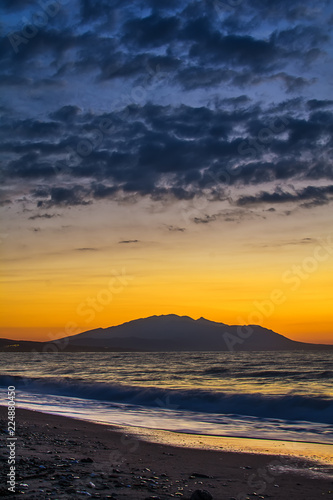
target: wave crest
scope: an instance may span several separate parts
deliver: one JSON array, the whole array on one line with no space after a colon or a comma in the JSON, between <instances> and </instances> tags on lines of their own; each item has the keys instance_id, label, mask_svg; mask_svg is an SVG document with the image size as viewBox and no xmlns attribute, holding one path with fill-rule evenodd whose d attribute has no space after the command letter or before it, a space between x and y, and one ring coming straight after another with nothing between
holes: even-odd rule
<instances>
[{"instance_id":1,"label":"wave crest","mask_svg":"<svg viewBox=\"0 0 333 500\"><path fill-rule=\"evenodd\" d=\"M0 386L5 387L13 385L20 390L36 393L57 395L115 403L122 403L138 405L144 407L157 407L168 410L183 410L207 413L217 413L223 415L242 415L273 419L298 420L333 424L333 401L327 397L291 394L281 395L269 395L254 393L228 393L210 390L198 389L176 389L153 387L134 386L105 383L89 383L83 379L63 378L46 378L42 379L13 376L0 376Z\"/></svg>"}]
</instances>

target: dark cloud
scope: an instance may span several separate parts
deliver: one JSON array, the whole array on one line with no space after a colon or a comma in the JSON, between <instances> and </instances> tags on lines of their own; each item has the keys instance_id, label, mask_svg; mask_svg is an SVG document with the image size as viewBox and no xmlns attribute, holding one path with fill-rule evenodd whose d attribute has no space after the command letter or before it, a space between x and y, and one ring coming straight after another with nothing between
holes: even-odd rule
<instances>
[{"instance_id":1,"label":"dark cloud","mask_svg":"<svg viewBox=\"0 0 333 500\"><path fill-rule=\"evenodd\" d=\"M112 186L108 186L101 183L93 185L92 190L93 197L98 200L100 199L107 198L112 198L118 191L117 187Z\"/></svg>"},{"instance_id":2,"label":"dark cloud","mask_svg":"<svg viewBox=\"0 0 333 500\"><path fill-rule=\"evenodd\" d=\"M314 83L315 79L309 80L303 77L297 77L288 74L284 72L279 72L281 73L274 74L266 78L266 81L278 81L282 82L285 86L287 92L297 92L301 91L304 87L308 86Z\"/></svg>"},{"instance_id":3,"label":"dark cloud","mask_svg":"<svg viewBox=\"0 0 333 500\"><path fill-rule=\"evenodd\" d=\"M167 226L168 230L172 232L185 232L186 229L185 228L171 225Z\"/></svg>"},{"instance_id":4,"label":"dark cloud","mask_svg":"<svg viewBox=\"0 0 333 500\"><path fill-rule=\"evenodd\" d=\"M282 101L276 104L271 105L268 111L272 114L279 116L282 114L284 115L287 113L292 114L297 113L304 108L304 99L301 97L294 97Z\"/></svg>"},{"instance_id":5,"label":"dark cloud","mask_svg":"<svg viewBox=\"0 0 333 500\"><path fill-rule=\"evenodd\" d=\"M279 204L301 202L302 206L306 208L310 208L316 206L325 205L329 203L333 200L333 185L329 185L327 186L317 187L313 186L309 186L301 190L292 192L288 192L281 189L272 193L262 191L258 194L253 196L241 196L237 201L237 205L242 206L247 206L265 203L277 203Z\"/></svg>"},{"instance_id":6,"label":"dark cloud","mask_svg":"<svg viewBox=\"0 0 333 500\"><path fill-rule=\"evenodd\" d=\"M10 75L3 74L0 80L0 86L6 87L11 86L11 87L16 86L26 86L30 84L32 82L27 78L25 78L15 74L8 74Z\"/></svg>"},{"instance_id":7,"label":"dark cloud","mask_svg":"<svg viewBox=\"0 0 333 500\"><path fill-rule=\"evenodd\" d=\"M264 39L249 35L231 34L225 35L217 29L214 14L205 8L196 8L189 6L183 10L183 16L162 14L155 8L152 14L141 17L135 3L126 14L123 28L120 23L118 37L106 36L93 29L84 32L73 29L48 27L39 30L38 34L26 44L22 44L18 54L14 56L7 39L4 50L5 72L1 81L3 85L13 84L23 86L66 85L66 79L60 82L59 78L80 74L94 74L94 81L100 83L114 79L133 80L137 78L147 86L162 72L166 84L179 85L186 91L215 88L222 84L244 87L277 81L282 83L289 92L297 92L314 82L303 76L290 75L287 71L272 72L285 60L286 65L292 58L308 63L310 55L315 56L317 43L325 44L326 35L317 29L303 26L279 32ZM86 0L81 2L81 19L83 23L108 21L120 5L116 3L111 8L108 2L93 2ZM32 75L31 70L41 57L46 58L55 72L47 79ZM74 118L79 108L73 103L50 115L53 120L67 121ZM305 40L308 50L300 54L300 43L296 40ZM160 45L169 46L164 53L157 53L156 48ZM124 42L129 46L138 50L129 50L124 46ZM240 29L241 22L234 26L234 31Z\"/></svg>"},{"instance_id":8,"label":"dark cloud","mask_svg":"<svg viewBox=\"0 0 333 500\"><path fill-rule=\"evenodd\" d=\"M194 43L191 48L189 53L190 57L202 61L207 61L207 54L209 54L208 59L211 63L227 63L235 67L239 66L249 68L258 73L266 73L277 67L277 61L283 56L279 49L272 41L260 40L250 36L244 36L230 35L224 36L219 33L212 33L209 37L204 40L204 43Z\"/></svg>"},{"instance_id":9,"label":"dark cloud","mask_svg":"<svg viewBox=\"0 0 333 500\"><path fill-rule=\"evenodd\" d=\"M126 244L137 243L140 241L136 239L133 240L124 240L117 242L120 244Z\"/></svg>"},{"instance_id":10,"label":"dark cloud","mask_svg":"<svg viewBox=\"0 0 333 500\"><path fill-rule=\"evenodd\" d=\"M194 217L193 221L197 224L207 224L216 220L216 215L206 215L203 217Z\"/></svg>"},{"instance_id":11,"label":"dark cloud","mask_svg":"<svg viewBox=\"0 0 333 500\"><path fill-rule=\"evenodd\" d=\"M23 14L32 20L36 3L6 0L1 7L8 25L8 36L0 38L0 80L5 97L12 107L1 109L3 123L0 127L0 147L4 160L1 172L9 194L5 200L28 197L36 200L40 207L82 205L105 199L136 199L141 196L149 196L154 200L169 198L188 200L204 195L209 200L226 199L225 188L257 188L264 183L274 185L262 189L263 197L273 196L273 202L281 203L291 195L307 206L320 202L315 195L306 199L299 188L295 193L273 191L275 186L284 183L325 183L333 181L331 165L333 121L331 109L333 102L316 90L324 88L324 57L329 48L329 27L326 23L328 3L318 0L315 9L309 0L277 0L273 2L250 0L245 2L141 0L106 1L80 0L76 3L62 5L61 11L31 35L25 36L34 27L22 25ZM15 32L26 39L15 51L11 43L11 35ZM209 223L204 216L197 223ZM239 202L249 203L245 196ZM289 99L289 92L298 95ZM100 124L108 122L107 130Z\"/></svg>"},{"instance_id":12,"label":"dark cloud","mask_svg":"<svg viewBox=\"0 0 333 500\"><path fill-rule=\"evenodd\" d=\"M298 54L300 51L308 57L309 51L314 50L316 46L321 46L330 39L325 28L317 26L307 26L299 24L291 28L280 31L276 31L272 36L272 38L277 45L285 47L290 52L294 52Z\"/></svg>"},{"instance_id":13,"label":"dark cloud","mask_svg":"<svg viewBox=\"0 0 333 500\"><path fill-rule=\"evenodd\" d=\"M64 206L87 205L91 203L91 200L85 199L88 194L87 190L81 186L77 185L69 188L59 187L54 187L50 188L49 193L48 199L44 200L39 200L36 205L41 208L48 208L54 206Z\"/></svg>"},{"instance_id":14,"label":"dark cloud","mask_svg":"<svg viewBox=\"0 0 333 500\"><path fill-rule=\"evenodd\" d=\"M68 28L59 29L51 27L47 28L34 26L26 24L21 31L9 33L7 37L3 39L0 44L0 53L3 58L2 64L9 63L11 68L15 69L19 66L22 72L26 70L29 66L33 68L36 62L38 68L38 56L44 55L44 57L55 57L60 58L65 54L67 50L72 49L79 45L84 45L88 42L87 35L76 35Z\"/></svg>"},{"instance_id":15,"label":"dark cloud","mask_svg":"<svg viewBox=\"0 0 333 500\"><path fill-rule=\"evenodd\" d=\"M13 161L9 163L8 168L11 177L17 177L23 179L48 178L52 176L55 176L56 172L51 164L45 161L39 162L39 154L36 152L32 152L22 156L20 159Z\"/></svg>"},{"instance_id":16,"label":"dark cloud","mask_svg":"<svg viewBox=\"0 0 333 500\"><path fill-rule=\"evenodd\" d=\"M313 3L306 1L296 0L291 3L287 0L277 0L274 2L265 2L261 0L250 0L247 2L243 2L237 3L237 9L241 9L246 12L248 10L256 12L260 12L260 18L267 19L276 23L276 19L285 19L293 22L301 20L312 20L319 16L327 4L327 0L318 0L316 5L318 9L313 9ZM231 1L230 5L234 5Z\"/></svg>"},{"instance_id":17,"label":"dark cloud","mask_svg":"<svg viewBox=\"0 0 333 500\"><path fill-rule=\"evenodd\" d=\"M53 137L58 135L61 130L61 128L59 124L55 122L49 122L29 119L27 120L23 120L13 123L13 130L16 136L20 136L21 138L34 139L37 137L43 138L46 137Z\"/></svg>"},{"instance_id":18,"label":"dark cloud","mask_svg":"<svg viewBox=\"0 0 333 500\"><path fill-rule=\"evenodd\" d=\"M187 67L179 71L176 75L176 80L181 84L184 89L188 90L192 90L198 88L202 88L213 87L218 85L223 82L229 82L236 76L236 72L227 68L222 68L206 67L205 71L202 71L202 66L197 65L193 66Z\"/></svg>"},{"instance_id":19,"label":"dark cloud","mask_svg":"<svg viewBox=\"0 0 333 500\"><path fill-rule=\"evenodd\" d=\"M164 106L148 103L143 106L128 106L120 112L99 115L77 114L75 108L67 106L53 113L60 117L69 112L71 119L64 122L58 135L58 122L25 120L16 123L16 136L13 142L3 142L0 149L13 158L3 170L4 178L33 182L39 181L32 191L34 198L43 199L41 206L80 204L89 203L93 200L110 199L129 194L145 196L150 194L155 200L168 196L184 199L189 199L209 188L212 198L220 199L222 191L217 188L229 185L259 185L264 182L314 179L319 180L332 179L333 175L328 161L331 148L330 138L333 131L333 113L318 109L300 118L300 103L298 99L281 103L281 110L292 110L294 105L297 117L281 114L277 116L257 105L253 106L251 100L245 95L233 98L215 101L214 107ZM101 133L99 126L106 121L109 125L107 134ZM68 187L69 182L77 186L76 195L72 187ZM4 126L1 133L7 133Z\"/></svg>"},{"instance_id":20,"label":"dark cloud","mask_svg":"<svg viewBox=\"0 0 333 500\"><path fill-rule=\"evenodd\" d=\"M312 99L307 102L307 105L310 110L316 110L322 108L330 107L333 106L333 100L322 100Z\"/></svg>"},{"instance_id":21,"label":"dark cloud","mask_svg":"<svg viewBox=\"0 0 333 500\"><path fill-rule=\"evenodd\" d=\"M74 105L65 105L67 106L62 106L60 109L55 112L50 114L50 117L55 120L65 121L66 122L75 118L77 114L81 111L79 107Z\"/></svg>"},{"instance_id":22,"label":"dark cloud","mask_svg":"<svg viewBox=\"0 0 333 500\"><path fill-rule=\"evenodd\" d=\"M98 251L98 248L88 247L84 247L80 248L76 248L75 251L84 252L93 252Z\"/></svg>"},{"instance_id":23,"label":"dark cloud","mask_svg":"<svg viewBox=\"0 0 333 500\"><path fill-rule=\"evenodd\" d=\"M221 100L220 101L220 105L228 105L238 107L236 106L241 106L248 105L251 101L250 97L246 95L240 95L240 96L229 98L225 98Z\"/></svg>"},{"instance_id":24,"label":"dark cloud","mask_svg":"<svg viewBox=\"0 0 333 500\"><path fill-rule=\"evenodd\" d=\"M300 25L286 30L273 32L270 37L260 39L249 35L230 34L226 35L216 29L210 19L206 16L190 20L181 32L181 39L192 42L189 54L192 58L200 60L206 67L207 62L218 64L225 63L234 68L238 66L249 69L253 72L266 74L282 65L286 60L300 60L307 64L313 62L322 52L319 48L330 39L323 29L315 26L304 26ZM234 32L239 27L233 24Z\"/></svg>"},{"instance_id":25,"label":"dark cloud","mask_svg":"<svg viewBox=\"0 0 333 500\"><path fill-rule=\"evenodd\" d=\"M113 56L112 59L102 60L99 66L100 73L97 79L98 81L102 81L119 78L128 78L141 76L144 84L148 84L154 80L154 78L159 78L165 73L174 71L180 66L180 61L176 58L168 56L141 54L133 56L129 56L124 54L118 53Z\"/></svg>"},{"instance_id":26,"label":"dark cloud","mask_svg":"<svg viewBox=\"0 0 333 500\"><path fill-rule=\"evenodd\" d=\"M9 205L13 202L12 201L8 199L3 199L5 200L0 200L0 206L4 206Z\"/></svg>"},{"instance_id":27,"label":"dark cloud","mask_svg":"<svg viewBox=\"0 0 333 500\"><path fill-rule=\"evenodd\" d=\"M153 46L155 47L169 43L178 36L178 30L180 22L176 16L170 17L161 17L156 13L144 18L131 20L126 23L124 27L124 35L123 39L126 43L130 42L140 46Z\"/></svg>"},{"instance_id":28,"label":"dark cloud","mask_svg":"<svg viewBox=\"0 0 333 500\"><path fill-rule=\"evenodd\" d=\"M317 241L316 239L307 237L309 238L305 238L298 240L283 241L279 243L274 242L273 244L259 244L261 245L256 244L255 246L259 246L263 248L276 247L292 246L307 245L311 244L312 246Z\"/></svg>"},{"instance_id":29,"label":"dark cloud","mask_svg":"<svg viewBox=\"0 0 333 500\"><path fill-rule=\"evenodd\" d=\"M13 11L23 9L21 8L26 8L27 6L31 6L35 5L35 1L33 0L3 0L1 3L1 8L11 10Z\"/></svg>"},{"instance_id":30,"label":"dark cloud","mask_svg":"<svg viewBox=\"0 0 333 500\"><path fill-rule=\"evenodd\" d=\"M299 24L280 31L274 29L267 37L244 33L244 27L251 32L257 26L252 16L255 10L271 12L272 8L253 3L245 7L245 2L237 6L237 10L229 9L229 17L221 23L228 31L221 29L221 24L217 23L216 8L219 2L205 2L205 6L186 2L183 8L175 9L171 3L167 6L151 0L153 9L149 15L142 15L148 8L138 0L132 4L115 2L111 5L105 0L96 3L91 0L81 0L80 5L80 29L59 21L58 25L39 28L36 34L20 45L16 54L8 38L0 41L0 53L4 62L4 74L1 81L7 85L11 82L16 85L36 84L36 80L57 84L57 78L80 73L96 75L96 82L102 82L115 78L127 79L147 75L147 65L154 68L159 65L170 75L170 82L178 82L187 90L210 87L229 82L236 86L257 85L260 81L259 74L273 78L272 72L295 61L308 66L324 52L320 49L330 41L328 35L322 26ZM295 91L310 81L305 77L289 75L288 71L279 71L280 81L285 84L288 91ZM38 64L42 56L53 70L49 78L38 77ZM273 8L279 12L279 20L290 6L280 4ZM107 35L99 28L103 25L107 28ZM32 76L31 68L35 69L36 74ZM118 20L120 9L122 21ZM158 50L163 45L166 50Z\"/></svg>"},{"instance_id":31,"label":"dark cloud","mask_svg":"<svg viewBox=\"0 0 333 500\"><path fill-rule=\"evenodd\" d=\"M110 2L105 0L100 0L97 2L93 0L80 0L81 15L81 19L82 23L90 23L96 20L100 22L106 19L113 24L117 13L113 1L112 4L114 5L110 5Z\"/></svg>"},{"instance_id":32,"label":"dark cloud","mask_svg":"<svg viewBox=\"0 0 333 500\"><path fill-rule=\"evenodd\" d=\"M50 219L55 217L59 217L61 215L59 214L50 214L44 213L46 214L38 214L29 217L29 220L34 220L42 218L46 219Z\"/></svg>"}]
</instances>

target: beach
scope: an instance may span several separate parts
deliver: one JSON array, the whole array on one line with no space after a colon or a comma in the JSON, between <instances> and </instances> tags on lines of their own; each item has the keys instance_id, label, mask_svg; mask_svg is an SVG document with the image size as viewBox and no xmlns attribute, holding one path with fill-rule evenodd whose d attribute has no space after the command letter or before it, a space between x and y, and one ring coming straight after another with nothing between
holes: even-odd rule
<instances>
[{"instance_id":1,"label":"beach","mask_svg":"<svg viewBox=\"0 0 333 500\"><path fill-rule=\"evenodd\" d=\"M215 450L206 441L208 436L203 437L200 450L200 435L187 446L183 434L178 442L176 433L165 433L159 443L140 438L130 429L85 421L18 408L16 412L16 483L15 494L8 492L6 483L9 470L7 451L2 452L1 485L0 495L33 499L98 498L133 499L137 500L179 498L190 499L239 500L257 498L316 500L320 498L333 498L333 474L330 470L329 457L321 457L321 463L309 460L296 451L287 455L274 453L270 454L266 444L265 453L231 452L224 440L215 441ZM6 451L7 408L0 406L1 438ZM172 444L167 444L167 434L173 435Z\"/></svg>"},{"instance_id":2,"label":"beach","mask_svg":"<svg viewBox=\"0 0 333 500\"><path fill-rule=\"evenodd\" d=\"M183 500L333 500L333 142L332 58L333 0L180 0L3 0L0 4L2 92L0 139L1 172L0 207L3 222L0 232L1 276L0 359L0 497L45 500L76 499Z\"/></svg>"}]
</instances>

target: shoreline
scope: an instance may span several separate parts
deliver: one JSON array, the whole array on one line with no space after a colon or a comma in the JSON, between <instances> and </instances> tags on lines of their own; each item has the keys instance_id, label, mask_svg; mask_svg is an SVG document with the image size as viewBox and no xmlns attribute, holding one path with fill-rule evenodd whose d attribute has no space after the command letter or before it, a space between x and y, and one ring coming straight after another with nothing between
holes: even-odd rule
<instances>
[{"instance_id":1,"label":"shoreline","mask_svg":"<svg viewBox=\"0 0 333 500\"><path fill-rule=\"evenodd\" d=\"M167 444L189 448L197 449L216 450L223 450L232 452L291 456L313 460L320 463L333 466L333 444L301 440L291 440L279 438L244 436L239 436L199 433L188 431L180 431L155 427L140 426L127 424L121 425L117 423L109 422L92 418L87 415L81 414L74 415L52 410L39 411L39 409L31 408L25 406L20 409L47 414L102 425L110 426L119 431L134 435L140 440L154 443Z\"/></svg>"},{"instance_id":2,"label":"shoreline","mask_svg":"<svg viewBox=\"0 0 333 500\"><path fill-rule=\"evenodd\" d=\"M165 431L152 431L142 428L125 428L25 409L16 409L17 464L17 489L25 492L25 498L84 498L88 496L95 498L126 498L140 500L154 498L163 500L174 497L189 500L196 489L209 490L214 500L229 499L243 500L257 496L277 500L283 500L288 494L295 500L303 498L315 500L333 490L333 470L314 454L310 460L308 455L288 454L280 445L278 453L273 451L271 444L259 439L266 448L265 452L258 453L251 441L252 451L243 444L251 438L230 438L225 439L214 436L190 435ZM2 441L6 441L7 408L1 405L0 409ZM1 457L4 464L0 494L6 494L4 479L8 467L5 454Z\"/></svg>"},{"instance_id":3,"label":"shoreline","mask_svg":"<svg viewBox=\"0 0 333 500\"><path fill-rule=\"evenodd\" d=\"M243 436L226 436L202 434L196 434L158 429L148 429L144 427L136 427L124 426L125 431L139 437L139 439L154 443L163 444L194 449L199 449L223 451L233 453L239 453L256 454L293 457L312 461L331 466L333 471L333 445L329 444L277 439L256 438Z\"/></svg>"}]
</instances>

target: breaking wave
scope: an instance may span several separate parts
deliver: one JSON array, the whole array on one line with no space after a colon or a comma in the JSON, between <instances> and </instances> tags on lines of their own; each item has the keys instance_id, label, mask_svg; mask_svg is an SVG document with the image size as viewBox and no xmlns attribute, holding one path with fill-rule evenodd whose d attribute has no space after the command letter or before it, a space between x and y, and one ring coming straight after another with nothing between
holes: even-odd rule
<instances>
[{"instance_id":1,"label":"breaking wave","mask_svg":"<svg viewBox=\"0 0 333 500\"><path fill-rule=\"evenodd\" d=\"M212 389L178 389L106 383L91 383L83 379L63 378L26 378L18 376L2 375L0 379L0 386L5 387L13 385L19 390L43 394L49 394L114 403L132 404L144 407L177 410L182 410L206 413L216 413L222 415L243 415L264 418L317 422L333 424L333 400L324 396L301 395L292 393L284 395L271 395L255 393L227 393Z\"/></svg>"}]
</instances>

